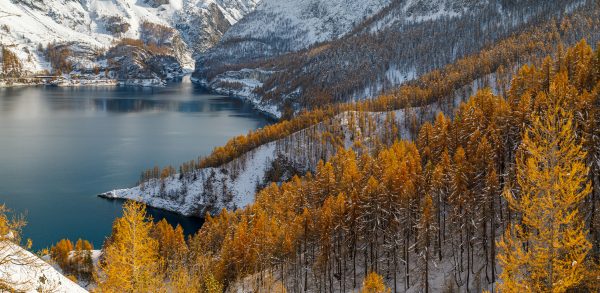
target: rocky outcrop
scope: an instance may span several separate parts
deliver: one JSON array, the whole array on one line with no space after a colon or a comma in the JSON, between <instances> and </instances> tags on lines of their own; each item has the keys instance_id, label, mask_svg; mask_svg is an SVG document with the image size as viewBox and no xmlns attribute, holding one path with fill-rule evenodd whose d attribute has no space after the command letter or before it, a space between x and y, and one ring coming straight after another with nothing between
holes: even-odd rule
<instances>
[{"instance_id":1,"label":"rocky outcrop","mask_svg":"<svg viewBox=\"0 0 600 293\"><path fill-rule=\"evenodd\" d=\"M162 5L169 4L169 0L144 0L144 2L151 6L151 7L156 8Z\"/></svg>"},{"instance_id":2,"label":"rocky outcrop","mask_svg":"<svg viewBox=\"0 0 600 293\"><path fill-rule=\"evenodd\" d=\"M183 71L178 61L175 57L154 52L149 49L142 46L138 46L125 44L121 44L112 48L106 53L107 67L109 71L109 77L121 80L127 83L128 80L171 80L183 76Z\"/></svg>"},{"instance_id":3,"label":"rocky outcrop","mask_svg":"<svg viewBox=\"0 0 600 293\"><path fill-rule=\"evenodd\" d=\"M202 53L217 44L225 32L230 28L232 24L225 16L217 4L213 3L202 9L193 9L187 14L181 15L182 20L175 27L182 33L185 40L197 57Z\"/></svg>"}]
</instances>

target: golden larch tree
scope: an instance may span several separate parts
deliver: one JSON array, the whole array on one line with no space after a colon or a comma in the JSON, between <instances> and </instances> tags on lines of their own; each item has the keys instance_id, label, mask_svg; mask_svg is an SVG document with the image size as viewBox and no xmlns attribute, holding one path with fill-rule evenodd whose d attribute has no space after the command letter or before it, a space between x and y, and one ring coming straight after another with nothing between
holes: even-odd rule
<instances>
[{"instance_id":1,"label":"golden larch tree","mask_svg":"<svg viewBox=\"0 0 600 293\"><path fill-rule=\"evenodd\" d=\"M161 259L158 253L159 246L157 240L151 237L153 223L146 215L145 205L131 201L124 204L123 216L115 221L111 238L104 249L104 257L99 266L98 279L99 291L104 292L161 292L164 279L160 271Z\"/></svg>"},{"instance_id":2,"label":"golden larch tree","mask_svg":"<svg viewBox=\"0 0 600 293\"><path fill-rule=\"evenodd\" d=\"M506 191L505 196L510 206L520 217L520 222L511 224L498 244L500 249L498 259L502 268L501 279L498 289L503 292L564 292L580 285L586 273L584 261L591 246L586 238L587 232L582 218L578 211L578 206L591 190L587 175L588 169L584 163L585 153L574 132L573 115L568 109L568 96L574 93L568 86L566 74L559 74L551 86L548 94L542 93L540 99L546 101L539 112L532 115L532 126L525 131L520 154L517 158L516 170L517 192L513 193Z\"/></svg>"},{"instance_id":3,"label":"golden larch tree","mask_svg":"<svg viewBox=\"0 0 600 293\"><path fill-rule=\"evenodd\" d=\"M378 274L374 272L370 272L366 277L363 283L363 286L360 292L363 293L389 293L390 289L386 287L382 277Z\"/></svg>"}]
</instances>

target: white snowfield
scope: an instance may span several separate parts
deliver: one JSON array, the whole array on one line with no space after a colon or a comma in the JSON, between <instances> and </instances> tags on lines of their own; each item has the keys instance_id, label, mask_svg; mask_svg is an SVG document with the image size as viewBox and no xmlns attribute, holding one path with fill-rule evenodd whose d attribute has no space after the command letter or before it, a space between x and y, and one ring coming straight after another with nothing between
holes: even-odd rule
<instances>
[{"instance_id":1,"label":"white snowfield","mask_svg":"<svg viewBox=\"0 0 600 293\"><path fill-rule=\"evenodd\" d=\"M173 0L161 5L151 5L162 1L118 0L107 1L98 0L0 0L0 43L16 53L23 64L26 71L35 73L50 68L49 64L37 50L39 44L44 46L49 43L74 42L86 47L105 49L109 47L121 38L139 38L141 23L148 22L164 25L177 29L184 38L188 34L202 34L211 30L203 27L195 27L191 24L202 23L203 19L196 19L207 17L208 9L212 6L217 8L231 25L255 8L259 0ZM193 69L194 65L192 46L187 44L189 48L179 57L186 68ZM117 23L127 24L128 28L124 33L111 32L110 26Z\"/></svg>"},{"instance_id":2,"label":"white snowfield","mask_svg":"<svg viewBox=\"0 0 600 293\"><path fill-rule=\"evenodd\" d=\"M74 293L87 291L67 278L50 265L30 252L11 242L4 240L0 242L0 285L6 285L19 292L65 292ZM0 287L0 291L4 290Z\"/></svg>"}]
</instances>

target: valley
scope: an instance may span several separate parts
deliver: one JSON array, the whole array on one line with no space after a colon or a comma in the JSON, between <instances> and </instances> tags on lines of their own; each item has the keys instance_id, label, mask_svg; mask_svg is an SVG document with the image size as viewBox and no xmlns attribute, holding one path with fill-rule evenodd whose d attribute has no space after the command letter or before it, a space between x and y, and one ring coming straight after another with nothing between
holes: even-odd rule
<instances>
[{"instance_id":1,"label":"valley","mask_svg":"<svg viewBox=\"0 0 600 293\"><path fill-rule=\"evenodd\" d=\"M319 0L0 0L0 205L0 252L0 290L41 291L56 278L58 292L316 292L594 292L600 291L600 118L600 3L592 0L513 1L509 0L369 0L365 1ZM23 278L28 288L14 282Z\"/></svg>"}]
</instances>

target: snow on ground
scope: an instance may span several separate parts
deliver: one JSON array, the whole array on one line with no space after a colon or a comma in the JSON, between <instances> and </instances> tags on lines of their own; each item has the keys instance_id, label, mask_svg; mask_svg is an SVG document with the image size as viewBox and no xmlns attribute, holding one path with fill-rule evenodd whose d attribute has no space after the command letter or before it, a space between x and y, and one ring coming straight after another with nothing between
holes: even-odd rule
<instances>
[{"instance_id":1,"label":"snow on ground","mask_svg":"<svg viewBox=\"0 0 600 293\"><path fill-rule=\"evenodd\" d=\"M40 258L43 260L54 268L59 273L64 275L64 273L58 264L57 264L52 260L50 255L45 255ZM91 250L91 257L94 267L98 267L97 266L102 255L102 250ZM93 281L86 281L78 280L78 285L86 290L91 291L97 286ZM70 257L73 257L75 255L75 251L71 251L69 254Z\"/></svg>"},{"instance_id":2,"label":"snow on ground","mask_svg":"<svg viewBox=\"0 0 600 293\"><path fill-rule=\"evenodd\" d=\"M485 252L478 248L474 252L472 262L473 268L468 280L468 291L467 287L467 270L456 274L453 252L449 249L442 252L443 257L441 261L437 258L437 254L432 255L429 265L429 292L495 292L496 283L491 281L491 266L486 267ZM410 283L406 287L405 270L406 262L403 261L401 253L398 260L396 275L396 284L394 288L394 273L387 270L386 265L392 265L385 256L379 259L379 272L382 276L387 287L394 291L395 287L397 292L416 293L424 292L422 285L422 257L411 254L409 267ZM264 271L245 277L230 284L229 292L243 293L250 292L261 292L265 277L274 281L281 281L281 272ZM289 276L294 276L293 270L298 268L290 265L287 272L283 274L286 278L286 286L288 290L292 291L293 286L297 286L298 291L311 293L322 292L319 288L317 283L309 280L319 280L322 276L322 272L315 271L313 266L306 266L304 271L308 276L307 288L304 288L304 282L297 282ZM345 275L345 284L346 292L359 292L365 276L369 271L365 271L364 265L365 261L363 253L356 253L356 265L357 288L353 288L353 269L351 261L347 260ZM336 278L333 282L333 292L340 292L340 280ZM501 266L497 263L495 267L495 273L501 272ZM502 229L497 229L500 234ZM495 282L499 281L496 276Z\"/></svg>"},{"instance_id":3,"label":"snow on ground","mask_svg":"<svg viewBox=\"0 0 600 293\"><path fill-rule=\"evenodd\" d=\"M386 72L385 75L389 82L394 85L398 85L402 84L407 81L416 79L417 75L416 70L414 67L408 71L404 70L400 70L396 65L392 65Z\"/></svg>"},{"instance_id":4,"label":"snow on ground","mask_svg":"<svg viewBox=\"0 0 600 293\"><path fill-rule=\"evenodd\" d=\"M263 0L254 13L250 15L241 22L225 34L224 39L262 39L279 38L292 40L291 47L296 50L304 48L312 44L341 37L348 32L361 21L377 12L388 4L391 0L376 0L358 1L336 0L321 1L307 0Z\"/></svg>"},{"instance_id":5,"label":"snow on ground","mask_svg":"<svg viewBox=\"0 0 600 293\"><path fill-rule=\"evenodd\" d=\"M143 202L148 205L188 216L204 216L205 207L210 207L214 210L226 208L244 207L253 202L256 189L260 184L271 163L275 158L275 142L271 142L256 149L249 154L244 155L240 160L244 160L244 170L232 178L223 168L206 168L196 172L195 176L198 180L180 180L178 174L165 180L164 190L166 194L175 194L184 189L185 193L174 197L160 196L161 183L155 178L143 186L137 186L132 188L113 190L100 196L107 198L129 199ZM231 194L231 201L226 200L223 195L227 193Z\"/></svg>"},{"instance_id":6,"label":"snow on ground","mask_svg":"<svg viewBox=\"0 0 600 293\"><path fill-rule=\"evenodd\" d=\"M216 93L241 99L253 105L255 109L263 113L276 119L280 119L282 114L278 106L274 104L271 104L262 100L260 96L254 93L255 89L260 87L264 84L260 81L269 75L274 74L274 72L260 69L243 69L239 71L233 71L227 72L210 81L192 78L192 81L205 87L209 88Z\"/></svg>"},{"instance_id":7,"label":"snow on ground","mask_svg":"<svg viewBox=\"0 0 600 293\"><path fill-rule=\"evenodd\" d=\"M3 240L0 244L0 280L2 280L12 288L18 291L31 292L87 292L87 291L61 274L57 270L47 263L30 252L11 242Z\"/></svg>"},{"instance_id":8,"label":"snow on ground","mask_svg":"<svg viewBox=\"0 0 600 293\"><path fill-rule=\"evenodd\" d=\"M112 190L99 196L111 199L128 199L142 202L150 206L167 210L188 216L202 216L207 212L216 212L223 208L231 209L242 208L254 202L256 191L266 184L265 176L276 159L284 158L298 168L305 170L311 170L315 168L318 161L322 158L323 150L316 147L321 145L319 135L314 135L330 130L332 125L341 125L344 130L344 146L348 148L354 145L354 139L362 139L364 144L369 144L372 138L365 134L353 135L353 133L360 133L360 129L349 130L349 115L358 115L358 112L345 112L335 117L329 121L320 123L292 134L287 137L263 145L218 168L206 168L183 175L177 174L164 180L153 179L143 184L131 188ZM411 139L405 124L405 110L394 111L395 118L402 138ZM386 119L387 112L367 113L381 126ZM331 147L324 151L330 155L334 154L337 147ZM416 111L416 108L411 108L410 111ZM436 111L434 106L431 111Z\"/></svg>"}]
</instances>

